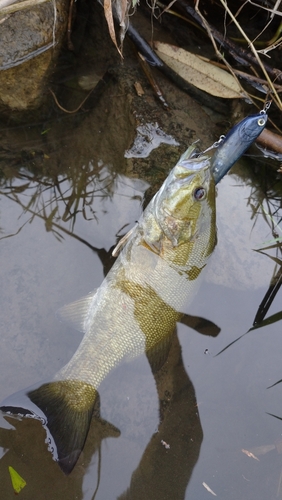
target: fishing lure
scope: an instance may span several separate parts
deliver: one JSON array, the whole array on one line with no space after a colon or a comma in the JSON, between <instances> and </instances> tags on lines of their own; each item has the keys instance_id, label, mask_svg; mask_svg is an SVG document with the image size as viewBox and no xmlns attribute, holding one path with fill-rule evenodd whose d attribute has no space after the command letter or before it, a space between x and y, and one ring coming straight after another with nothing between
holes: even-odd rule
<instances>
[{"instance_id":1,"label":"fishing lure","mask_svg":"<svg viewBox=\"0 0 282 500\"><path fill-rule=\"evenodd\" d=\"M233 127L226 136L221 136L218 142L213 146L218 146L211 160L211 167L216 185L233 165L244 153L262 132L266 125L268 117L267 112L271 103L267 102L264 108L257 114L248 116Z\"/></svg>"}]
</instances>

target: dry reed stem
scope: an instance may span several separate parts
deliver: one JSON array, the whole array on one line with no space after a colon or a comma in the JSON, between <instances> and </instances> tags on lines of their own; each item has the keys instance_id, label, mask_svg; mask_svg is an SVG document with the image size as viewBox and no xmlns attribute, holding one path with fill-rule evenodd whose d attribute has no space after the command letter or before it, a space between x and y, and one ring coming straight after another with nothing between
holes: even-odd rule
<instances>
[{"instance_id":1,"label":"dry reed stem","mask_svg":"<svg viewBox=\"0 0 282 500\"><path fill-rule=\"evenodd\" d=\"M201 13L199 9L199 4L200 0L196 0L195 6L195 10L199 16L200 16L204 25L213 45L215 51L217 55L224 63L225 67L227 67L229 71L237 82L240 88L241 88L242 96L248 96L249 100L253 102L252 98L251 97L245 90L242 86L234 71L232 67L228 62L223 55L219 50L216 43L211 31L210 27L203 15Z\"/></svg>"},{"instance_id":2,"label":"dry reed stem","mask_svg":"<svg viewBox=\"0 0 282 500\"><path fill-rule=\"evenodd\" d=\"M268 8L258 4L250 0L246 0L252 5L258 7L265 10L269 12L271 12L271 16L275 15L282 16L282 12L278 11L277 9L279 6L281 2L281 0L277 0L277 1L273 9Z\"/></svg>"},{"instance_id":3,"label":"dry reed stem","mask_svg":"<svg viewBox=\"0 0 282 500\"><path fill-rule=\"evenodd\" d=\"M248 37L228 7L225 0L220 0L221 3L240 32L247 42L259 65L268 83L269 87L273 94L273 99L280 110L282 110L282 103L279 96L276 91L274 87L273 83L269 77L268 73L266 71L257 51L254 46L252 42Z\"/></svg>"},{"instance_id":4,"label":"dry reed stem","mask_svg":"<svg viewBox=\"0 0 282 500\"><path fill-rule=\"evenodd\" d=\"M226 0L220 0L221 3L233 22L244 38L248 44L262 71L272 93L272 97L276 104L279 109L282 110L282 103L278 94L259 56L259 55L252 42L248 37L245 32L240 25L233 14L228 7ZM200 0L196 1L195 9L201 17L208 28L208 25L199 11L199 8L198 8ZM234 74L232 69L229 64L225 61L224 57L220 54L221 59L226 63L230 71ZM207 29L209 35L211 39L214 46L216 46L211 33L209 29ZM217 55L219 52L217 48L216 48ZM276 4L282 0L277 0Z\"/></svg>"}]
</instances>

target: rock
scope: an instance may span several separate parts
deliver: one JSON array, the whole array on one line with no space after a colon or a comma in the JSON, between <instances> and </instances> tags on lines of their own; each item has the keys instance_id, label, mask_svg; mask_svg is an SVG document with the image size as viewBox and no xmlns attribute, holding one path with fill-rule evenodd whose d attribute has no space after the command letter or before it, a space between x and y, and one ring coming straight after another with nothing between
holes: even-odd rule
<instances>
[{"instance_id":1,"label":"rock","mask_svg":"<svg viewBox=\"0 0 282 500\"><path fill-rule=\"evenodd\" d=\"M16 10L11 13L11 9L20 9L22 2L4 7L0 10L1 38L0 51L0 103L13 110L24 110L37 107L42 101L46 80L52 69L63 40L67 24L69 0L48 1L28 7L22 10Z\"/></svg>"}]
</instances>

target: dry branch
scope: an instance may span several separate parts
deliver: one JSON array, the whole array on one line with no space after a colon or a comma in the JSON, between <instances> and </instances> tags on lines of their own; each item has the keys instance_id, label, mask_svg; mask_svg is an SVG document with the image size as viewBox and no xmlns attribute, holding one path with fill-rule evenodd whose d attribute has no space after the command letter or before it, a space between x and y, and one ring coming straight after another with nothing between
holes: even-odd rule
<instances>
[{"instance_id":1,"label":"dry branch","mask_svg":"<svg viewBox=\"0 0 282 500\"><path fill-rule=\"evenodd\" d=\"M209 28L211 33L214 38L220 45L222 49L228 51L231 56L238 62L243 65L248 66L253 65L258 66L259 64L256 57L251 53L245 49L237 45L237 44L221 34L215 27L208 23ZM181 11L189 14L200 26L204 28L206 27L204 22L200 15L196 12L194 8L187 4L186 0L177 0L175 5L179 7ZM264 62L264 67L268 74L272 76L277 81L282 82L282 73L279 69L273 68Z\"/></svg>"}]
</instances>

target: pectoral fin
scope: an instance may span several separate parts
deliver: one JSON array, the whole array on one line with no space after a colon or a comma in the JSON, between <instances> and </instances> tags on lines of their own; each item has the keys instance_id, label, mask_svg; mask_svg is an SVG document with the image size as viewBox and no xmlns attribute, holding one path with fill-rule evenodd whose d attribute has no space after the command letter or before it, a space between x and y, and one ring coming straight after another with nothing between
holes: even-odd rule
<instances>
[{"instance_id":1,"label":"pectoral fin","mask_svg":"<svg viewBox=\"0 0 282 500\"><path fill-rule=\"evenodd\" d=\"M193 329L199 333L210 336L215 337L219 334L221 330L216 324L211 321L204 318L190 315L186 314L185 313L179 321L181 323Z\"/></svg>"}]
</instances>

